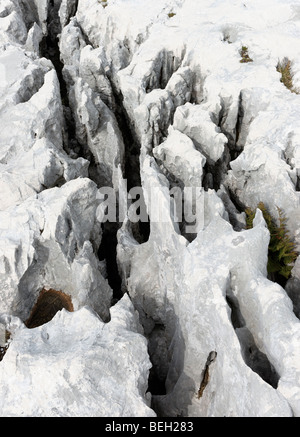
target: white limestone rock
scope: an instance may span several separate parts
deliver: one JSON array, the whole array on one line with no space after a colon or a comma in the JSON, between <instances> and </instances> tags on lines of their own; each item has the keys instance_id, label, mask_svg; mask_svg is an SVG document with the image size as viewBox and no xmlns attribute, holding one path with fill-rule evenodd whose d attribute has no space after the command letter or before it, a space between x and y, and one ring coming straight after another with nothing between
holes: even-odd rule
<instances>
[{"instance_id":1,"label":"white limestone rock","mask_svg":"<svg viewBox=\"0 0 300 437\"><path fill-rule=\"evenodd\" d=\"M125 110L143 148L150 151L153 146L157 146L167 135L168 128L172 122L176 107L182 105L191 98L194 78L194 74L189 66L185 65L185 45L179 33L177 41L171 37L167 26L165 32L162 26L158 35L153 34L134 54L130 63L127 67L119 71L115 80L122 93Z\"/></svg>"},{"instance_id":2,"label":"white limestone rock","mask_svg":"<svg viewBox=\"0 0 300 437\"><path fill-rule=\"evenodd\" d=\"M111 320L106 324L87 306L71 313L64 309L58 312L50 322L34 329L28 329L22 324L14 330L9 347L1 363L0 390L0 417L24 417L155 417L154 411L150 409L150 398L146 394L150 364L146 340L142 335L137 315L129 298L125 295L111 310Z\"/></svg>"},{"instance_id":3,"label":"white limestone rock","mask_svg":"<svg viewBox=\"0 0 300 437\"><path fill-rule=\"evenodd\" d=\"M91 46L89 45L83 48L80 53L80 57L79 74L87 83L90 87L92 89L98 93L103 101L111 109L115 107L114 98L111 85L107 75L109 72L109 68L107 64L105 51L103 46L93 50Z\"/></svg>"},{"instance_id":4,"label":"white limestone rock","mask_svg":"<svg viewBox=\"0 0 300 437\"><path fill-rule=\"evenodd\" d=\"M192 93L194 84L194 73L192 69L188 66L179 67L171 76L167 83L166 88L171 94L176 108L190 101L192 97Z\"/></svg>"},{"instance_id":5,"label":"white limestone rock","mask_svg":"<svg viewBox=\"0 0 300 437\"><path fill-rule=\"evenodd\" d=\"M1 77L1 87L2 101L0 111L1 132L0 147L0 184L1 188L0 201L0 209L4 209L25 199L30 196L43 190L77 177L87 177L88 162L82 158L74 159L69 158L63 150L64 128L64 121L58 80L55 72L49 62L43 62L27 56L21 48L11 47L0 53L0 62L3 67Z\"/></svg>"},{"instance_id":6,"label":"white limestone rock","mask_svg":"<svg viewBox=\"0 0 300 437\"><path fill-rule=\"evenodd\" d=\"M102 269L96 255L101 239L100 225L96 218L96 210L98 205L96 185L89 179L79 178L65 183L62 187L46 190L36 196L29 198L16 207L11 207L0 213L1 217L0 243L1 253L1 275L0 279L2 292L0 304L0 312L18 316L23 320L27 319L41 289L47 287L62 291L70 295L75 309L85 305L90 305L105 321L109 316L108 311L111 303L112 291L101 273Z\"/></svg>"},{"instance_id":7,"label":"white limestone rock","mask_svg":"<svg viewBox=\"0 0 300 437\"><path fill-rule=\"evenodd\" d=\"M230 170L225 180L226 185L244 205L255 208L260 201L264 202L273 217L278 217L277 207L281 208L288 220L288 226L291 235L299 247L299 214L298 169L297 159L299 138L299 132L294 127L299 115L299 105L297 97L291 94L284 97L279 92L271 96L268 92L262 93L254 89L246 93L253 96L249 100L260 100L260 111L249 103L246 116L252 120L248 125L248 132L243 151L235 160L230 163Z\"/></svg>"},{"instance_id":8,"label":"white limestone rock","mask_svg":"<svg viewBox=\"0 0 300 437\"><path fill-rule=\"evenodd\" d=\"M98 184L104 186L116 186L118 181L117 170L119 165L123 166L124 154L124 142L116 118L112 110L115 106L112 90L106 72L107 64L103 48L93 49L90 45L86 45L81 29L78 25L77 19L73 18L63 31L60 37L61 56L64 63L63 72L68 88L70 106L75 122L77 140L84 149L86 154L93 156L95 163L94 177Z\"/></svg>"},{"instance_id":9,"label":"white limestone rock","mask_svg":"<svg viewBox=\"0 0 300 437\"><path fill-rule=\"evenodd\" d=\"M77 4L77 0L61 0L61 2L58 14L59 14L60 22L62 30L68 23L71 17L75 16Z\"/></svg>"},{"instance_id":10,"label":"white limestone rock","mask_svg":"<svg viewBox=\"0 0 300 437\"><path fill-rule=\"evenodd\" d=\"M161 175L158 177L154 166L146 165L147 159L143 168L143 186L148 207L150 188L156 185L160 186L160 198L156 197L156 202L164 211L165 222L152 223L149 241L139 246L132 245L130 238L125 239L126 231L124 227L120 234L119 263L126 259L127 246L131 257L130 267L127 263L125 280L129 294L140 314L148 336L156 324L164 324L170 359L166 383L167 395L154 397L155 407L162 415L215 416L290 416L299 414L299 350L298 346L300 325L292 310L292 305L282 288L266 279L267 247L269 236L261 215L257 216L254 229L236 233L222 216L225 211L216 212L212 205L213 198L206 197L205 208L206 218L203 230L198 232L197 238L190 244L178 234L170 215L170 199ZM279 376L278 389L274 388L248 367L241 353L240 344L230 318L231 311L225 298L233 292L243 317L242 321L254 337L255 343L275 368ZM217 351L217 358L211 369L211 378L199 400L197 395L202 379L207 357L211 351ZM266 305L273 306L267 317L265 311ZM265 304L257 304L262 298ZM165 373L165 364L161 368ZM294 387L293 392L287 387ZM274 340L277 345L274 351ZM290 350L286 352L287 344ZM255 252L255 264L253 258Z\"/></svg>"},{"instance_id":11,"label":"white limestone rock","mask_svg":"<svg viewBox=\"0 0 300 437\"><path fill-rule=\"evenodd\" d=\"M202 108L201 105L193 105L189 102L184 105L179 107L175 112L173 125L175 129L177 129L188 136L193 140L196 147L199 150L213 163L221 159L224 152L224 148L228 141L226 137L212 121L208 111Z\"/></svg>"},{"instance_id":12,"label":"white limestone rock","mask_svg":"<svg viewBox=\"0 0 300 437\"><path fill-rule=\"evenodd\" d=\"M75 118L77 139L82 145L86 145L87 151L93 154L96 166L96 172L95 177L99 186L115 186L118 182L118 166L123 165L124 147L123 139L115 117L114 115L101 99L99 95L95 92L79 77L70 91L70 104Z\"/></svg>"},{"instance_id":13,"label":"white limestone rock","mask_svg":"<svg viewBox=\"0 0 300 437\"><path fill-rule=\"evenodd\" d=\"M7 44L23 44L26 42L27 34L26 24L25 24L21 7L19 2L15 0L5 0L1 2L0 9L0 45L4 46Z\"/></svg>"},{"instance_id":14,"label":"white limestone rock","mask_svg":"<svg viewBox=\"0 0 300 437\"><path fill-rule=\"evenodd\" d=\"M59 43L60 57L64 64L63 72L64 74L64 78L68 85L68 76L65 72L70 70L69 76L73 81L78 74L79 63L81 50L86 46L86 41L85 43L84 37L75 17L72 17L69 23L63 28L59 38ZM74 72L72 75L72 70Z\"/></svg>"},{"instance_id":15,"label":"white limestone rock","mask_svg":"<svg viewBox=\"0 0 300 437\"><path fill-rule=\"evenodd\" d=\"M299 97L285 88L276 69L277 62L284 57L299 60L299 9L293 0L237 1L228 8L226 2L190 0L139 1L135 0L79 0L76 17L70 19L76 8L76 0L2 0L0 8L0 112L1 134L0 142L1 188L5 210L0 212L0 311L15 335L1 365L5 366L0 403L4 415L84 415L137 414L154 415L145 396L149 365L144 338L137 336L131 344L132 331L142 332L127 317L132 308L121 315L120 306L130 304L124 298L111 310L112 320L105 325L84 305L90 306L107 322L112 292L102 274L102 266L95 256L101 240L100 224L96 220L96 184L80 177L86 174L86 160L71 161L63 152L64 123L58 82L51 63L45 59L36 60L42 36L64 27L59 38L63 71L76 124L77 139L93 157L98 167L97 183L116 185L121 178L123 144L114 113L113 89L118 92L141 150L140 157L141 179L150 220L150 239L141 245L135 241L128 217L119 232L118 263L122 277L145 329L156 373L166 382L166 395L154 397L155 410L164 416L300 416L299 331L298 304L290 301L299 283L299 259L286 291L268 280L266 271L269 234L261 214L257 212L253 230L242 230L244 217L232 204L255 207L260 200L275 214L278 205L288 217L288 227L299 248ZM214 166L223 185L217 193L213 190L199 192L198 228L192 238L185 238L173 217L168 180L159 170L156 159L186 185L200 185L204 162ZM47 325L30 331L22 325L37 297L39 290L46 285L64 291L71 296L75 309L73 314L62 311ZM123 328L109 338L109 359L101 361L102 333L114 323L114 310L121 316ZM112 351L111 345L124 338L124 326L129 327L130 347L123 340L119 356ZM216 357L209 367L210 379L200 391L208 356L213 352ZM247 44L253 63L240 63L240 48ZM39 375L46 381L44 372L50 372L51 383L42 392ZM78 380L87 393L82 408L79 402ZM299 85L299 62L293 62L294 84ZM58 187L27 197L46 187L62 184ZM25 374L32 365L33 386ZM140 376L142 380L139 390L132 390ZM103 398L94 397L94 386ZM151 198L152 187L157 187L156 196ZM0 323L0 335L3 341L4 328ZM50 366L45 367L45 356L49 357ZM130 399L125 400L123 386ZM25 400L16 403L16 395Z\"/></svg>"},{"instance_id":16,"label":"white limestone rock","mask_svg":"<svg viewBox=\"0 0 300 437\"><path fill-rule=\"evenodd\" d=\"M173 176L183 182L185 187L202 187L203 168L206 162L205 158L195 147L192 140L190 138L174 128L170 127L166 141L153 149L153 154Z\"/></svg>"},{"instance_id":17,"label":"white limestone rock","mask_svg":"<svg viewBox=\"0 0 300 437\"><path fill-rule=\"evenodd\" d=\"M173 114L175 109L172 97L167 90L155 89L150 93L145 95L143 102L135 108L133 117L135 129L139 139L142 144L141 154L143 158L143 151L149 152L154 147L158 146L167 135L169 125L170 126ZM129 105L135 107L135 102L131 101ZM127 110L129 106L125 106Z\"/></svg>"},{"instance_id":18,"label":"white limestone rock","mask_svg":"<svg viewBox=\"0 0 300 437\"><path fill-rule=\"evenodd\" d=\"M20 154L13 158L6 164L0 165L0 204L2 210L19 203L31 196L42 191L46 188L50 188L61 185L65 182L78 177L88 177L88 168L89 162L83 158L73 159L69 158L63 151L57 150L49 140L41 139L36 141L32 148L27 152Z\"/></svg>"},{"instance_id":19,"label":"white limestone rock","mask_svg":"<svg viewBox=\"0 0 300 437\"><path fill-rule=\"evenodd\" d=\"M47 22L48 14L49 10L50 0L32 0L31 4L32 3L34 8L37 13L38 19L38 23L42 30L45 35L47 34Z\"/></svg>"},{"instance_id":20,"label":"white limestone rock","mask_svg":"<svg viewBox=\"0 0 300 437\"><path fill-rule=\"evenodd\" d=\"M63 137L63 118L58 79L54 70L50 70L44 74L44 80L39 80L35 86L32 82L35 76L30 74L28 79L31 84L32 88L19 88L13 99L19 99L12 104L8 99L8 104L2 108L1 114L2 136L1 134L0 149L1 153L0 158L1 163L6 163L14 156L22 151L28 151L37 139L42 138L46 138L59 148L62 149ZM35 87L39 83L41 87L37 90ZM38 70L36 77L41 73ZM10 94L7 99L11 98Z\"/></svg>"},{"instance_id":21,"label":"white limestone rock","mask_svg":"<svg viewBox=\"0 0 300 437\"><path fill-rule=\"evenodd\" d=\"M4 50L0 50L0 62L1 86L0 90L1 94L1 116L12 107L21 103L27 103L34 95L40 91L45 81L45 77L49 72L48 79L48 90L43 90L44 94L49 93L49 97L56 92L54 78L52 78L53 87L50 86L50 76L53 75L52 64L45 59L38 60L31 56L19 47L10 45ZM58 104L60 100L57 94ZM18 108L26 108L26 105Z\"/></svg>"},{"instance_id":22,"label":"white limestone rock","mask_svg":"<svg viewBox=\"0 0 300 437\"><path fill-rule=\"evenodd\" d=\"M119 0L108 2L106 7L97 0L79 0L76 17L81 27L92 44L94 48L105 46L108 62L113 72L116 73L127 66L131 59L133 54L138 48L147 38L151 28L155 25L157 21L164 23L168 21L167 10L171 0L164 0L158 3L148 2L138 2L135 0L127 0L125 3ZM178 0L176 1L171 1L172 6L182 3ZM122 20L120 20L120 14L122 14Z\"/></svg>"},{"instance_id":23,"label":"white limestone rock","mask_svg":"<svg viewBox=\"0 0 300 437\"><path fill-rule=\"evenodd\" d=\"M37 55L38 56L40 56L40 46L43 39L44 35L41 29L37 23L34 23L28 33L25 45L25 49L26 51L30 51Z\"/></svg>"}]
</instances>

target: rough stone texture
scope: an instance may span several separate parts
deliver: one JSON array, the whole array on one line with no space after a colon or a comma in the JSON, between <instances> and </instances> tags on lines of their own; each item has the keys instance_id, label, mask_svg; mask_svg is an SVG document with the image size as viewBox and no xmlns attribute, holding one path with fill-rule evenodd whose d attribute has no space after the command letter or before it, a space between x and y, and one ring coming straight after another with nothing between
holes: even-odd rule
<instances>
[{"instance_id":1,"label":"rough stone texture","mask_svg":"<svg viewBox=\"0 0 300 437\"><path fill-rule=\"evenodd\" d=\"M116 186L118 180L117 171L118 165L123 165L124 149L123 139L115 116L111 109L114 105L111 86L105 72L107 67L103 49L93 49L90 45L86 45L81 29L78 25L75 18L64 29L60 38L60 47L61 57L64 63L63 75L67 84L70 106L74 118L76 130L76 138L84 150L86 155L92 155L95 163L94 177L100 186Z\"/></svg>"},{"instance_id":2,"label":"rough stone texture","mask_svg":"<svg viewBox=\"0 0 300 437\"><path fill-rule=\"evenodd\" d=\"M0 8L0 289L0 345L5 344L5 329L11 333L9 347L0 364L0 415L46 416L100 415L199 416L283 417L300 416L300 390L299 257L284 288L267 277L269 233L260 210L256 213L253 229L245 230L245 207L255 208L261 200L275 217L279 206L288 218L288 229L299 250L299 167L300 161L299 96L284 87L276 67L279 60L290 58L295 88L300 85L299 9L293 0L235 1L230 7L223 1L145 0L56 0L2 1ZM124 200L127 196L125 176L141 184L150 224L132 224L129 210L118 232L117 262L125 295L112 307L113 292L108 283L109 259L99 262L98 253L102 238L97 187L109 184ZM75 312L59 311L51 321L31 331L23 325L44 286L70 295ZM196 199L183 199L191 214L177 223L169 188L195 188ZM150 365L153 378L165 387L154 395L146 394ZM241 46L247 46L252 62L241 63ZM45 52L53 61L41 57Z\"/></svg>"},{"instance_id":3,"label":"rough stone texture","mask_svg":"<svg viewBox=\"0 0 300 437\"><path fill-rule=\"evenodd\" d=\"M1 364L0 405L0 416L39 417L151 417L156 415L149 407L149 401L144 400L147 384L147 376L151 364L148 357L146 340L140 333L141 328L129 297L125 296L111 311L111 319L109 323L105 323L92 311L86 307L74 312L69 312L64 309L45 325L30 330L15 319L10 322L15 327L12 341Z\"/></svg>"},{"instance_id":4,"label":"rough stone texture","mask_svg":"<svg viewBox=\"0 0 300 437\"><path fill-rule=\"evenodd\" d=\"M112 294L111 289L102 275L100 265L95 255L101 240L100 224L96 222L97 194L96 185L88 179L78 179L65 184L60 188L54 188L43 192L35 198L29 198L17 207L13 207L1 212L1 282L2 286L1 305L1 312L16 315L26 320L40 290L45 286L63 291L72 297L73 303L75 309L88 304L97 311L104 320L108 319L109 315L108 311Z\"/></svg>"},{"instance_id":5,"label":"rough stone texture","mask_svg":"<svg viewBox=\"0 0 300 437\"><path fill-rule=\"evenodd\" d=\"M293 413L283 395L287 398L296 416L299 406L299 395L288 388L296 386L299 377L297 361L299 336L299 322L293 313L291 303L282 288L266 279L265 265L268 236L261 214L257 215L255 228L249 231L234 232L226 220L208 205L217 201L206 195L206 209L208 225L188 247L171 222L152 224L149 242L137 247L131 247L129 240L120 232L119 258L126 257L128 245L131 255L130 273L126 280L130 295L139 311L149 334L157 323L165 325L168 344L170 364L166 382L167 396L154 397L157 408L166 415L217 416L289 416ZM240 344L230 319L230 311L225 298L230 289L234 295L244 318L244 324L250 331L258 348L266 354L279 375L278 390L274 389L248 367L240 353ZM211 381L200 400L196 396L208 355L212 350L217 352L218 356L211 370ZM149 189L160 181L154 169L145 165L145 189ZM162 183L160 196L165 198L159 204L168 209L169 201ZM267 314L262 310L269 302ZM149 276L149 266L155 274ZM211 239L215 242L212 247L209 243ZM256 254L254 263L252 253ZM237 404L234 399L240 399Z\"/></svg>"}]
</instances>

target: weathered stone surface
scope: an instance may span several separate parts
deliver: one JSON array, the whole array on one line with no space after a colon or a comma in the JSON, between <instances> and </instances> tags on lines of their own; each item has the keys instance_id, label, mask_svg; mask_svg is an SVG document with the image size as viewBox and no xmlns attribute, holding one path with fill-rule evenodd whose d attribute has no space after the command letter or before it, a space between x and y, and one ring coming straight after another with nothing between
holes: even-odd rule
<instances>
[{"instance_id":1,"label":"weathered stone surface","mask_svg":"<svg viewBox=\"0 0 300 437\"><path fill-rule=\"evenodd\" d=\"M64 309L58 312L51 322L34 329L28 329L20 323L16 326L18 320L12 320L11 327L15 326L13 338L1 364L0 416L39 417L154 417L155 413L149 407L149 400L144 400L150 363L147 352L146 340L140 333L141 328L129 297L125 296L111 311L111 320L106 324L92 311L86 307L71 313Z\"/></svg>"},{"instance_id":2,"label":"weathered stone surface","mask_svg":"<svg viewBox=\"0 0 300 437\"><path fill-rule=\"evenodd\" d=\"M263 202L275 218L279 206L287 218L287 229L299 252L300 103L297 93L300 85L299 9L293 0L237 1L229 7L223 1L171 0L156 2L148 0L42 0L2 0L0 8L0 330L0 346L7 341L6 328L11 334L9 349L1 349L0 415L70 416L74 415L161 416L300 417L300 390L299 257L286 284L271 281L267 271L269 232L260 210L256 212L253 228L246 230L245 209ZM98 187L110 186L120 199L133 200L127 192L135 183L141 186L150 222L133 224L131 208L119 223L100 224ZM23 326L41 290L47 287L66 293L72 301L74 312L59 311L51 321L31 330ZM175 200L169 189L195 189L196 198L181 198L177 206L187 206L180 221L174 211ZM285 87L275 66L285 58L290 60L294 92ZM113 279L122 280L123 298L110 288ZM110 234L111 248L100 245L105 232ZM121 278L110 277L116 261ZM247 50L250 62L240 59ZM149 391L155 395L146 394L150 366Z\"/></svg>"}]
</instances>

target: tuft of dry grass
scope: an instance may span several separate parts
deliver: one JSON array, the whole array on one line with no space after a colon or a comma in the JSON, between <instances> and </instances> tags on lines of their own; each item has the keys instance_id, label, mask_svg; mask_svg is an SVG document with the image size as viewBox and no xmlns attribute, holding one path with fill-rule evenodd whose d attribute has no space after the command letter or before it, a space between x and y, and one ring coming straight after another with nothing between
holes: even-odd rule
<instances>
[{"instance_id":1,"label":"tuft of dry grass","mask_svg":"<svg viewBox=\"0 0 300 437\"><path fill-rule=\"evenodd\" d=\"M251 59L248 53L248 47L246 46L242 46L242 47L240 51L241 58L240 63L244 63L253 62L253 59Z\"/></svg>"},{"instance_id":2,"label":"tuft of dry grass","mask_svg":"<svg viewBox=\"0 0 300 437\"><path fill-rule=\"evenodd\" d=\"M36 302L32 309L29 317L24 323L27 328L31 329L42 325L50 321L54 317L56 313L64 308L69 312L73 312L74 310L71 298L70 296L61 291L53 289L49 289L43 288L40 292ZM0 347L0 361L2 360L9 346L10 333L6 331L5 345Z\"/></svg>"},{"instance_id":3,"label":"tuft of dry grass","mask_svg":"<svg viewBox=\"0 0 300 437\"><path fill-rule=\"evenodd\" d=\"M300 90L295 88L294 87L293 82L292 63L288 58L284 58L281 62L279 61L277 65L276 69L281 75L280 82L281 82L285 85L287 89L294 93L299 94Z\"/></svg>"},{"instance_id":4,"label":"tuft of dry grass","mask_svg":"<svg viewBox=\"0 0 300 437\"><path fill-rule=\"evenodd\" d=\"M48 290L44 288L40 293L28 319L26 320L25 325L29 328L33 328L41 325L48 322L53 318L55 314L63 308L71 312L73 311L73 305L70 296L60 291L52 289Z\"/></svg>"},{"instance_id":5,"label":"tuft of dry grass","mask_svg":"<svg viewBox=\"0 0 300 437\"><path fill-rule=\"evenodd\" d=\"M168 17L171 18L175 16L176 14L177 13L170 12L169 14L168 12Z\"/></svg>"}]
</instances>

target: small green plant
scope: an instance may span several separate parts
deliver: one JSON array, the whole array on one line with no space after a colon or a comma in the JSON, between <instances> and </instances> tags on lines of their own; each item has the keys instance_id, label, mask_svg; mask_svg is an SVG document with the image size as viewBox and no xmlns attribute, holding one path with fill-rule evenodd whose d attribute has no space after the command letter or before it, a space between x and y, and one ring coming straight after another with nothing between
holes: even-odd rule
<instances>
[{"instance_id":1,"label":"small green plant","mask_svg":"<svg viewBox=\"0 0 300 437\"><path fill-rule=\"evenodd\" d=\"M260 202L257 207L261 210L270 233L270 240L268 250L268 261L267 270L271 278L281 277L279 283L283 280L287 280L290 276L294 261L295 261L298 255L295 249L295 245L290 236L286 225L287 219L281 209L277 207L278 213L278 224L270 214L263 202ZM253 228L253 220L255 216L256 210L248 208L245 210L246 214L246 221L247 229Z\"/></svg>"},{"instance_id":2,"label":"small green plant","mask_svg":"<svg viewBox=\"0 0 300 437\"><path fill-rule=\"evenodd\" d=\"M293 80L292 67L292 63L288 58L284 58L281 62L278 62L276 69L281 75L280 82L281 82L285 85L287 89L294 93L299 94L299 90L295 88L294 89Z\"/></svg>"},{"instance_id":3,"label":"small green plant","mask_svg":"<svg viewBox=\"0 0 300 437\"><path fill-rule=\"evenodd\" d=\"M242 46L242 47L240 51L241 58L240 63L244 63L253 62L253 59L251 59L248 53L248 47L246 46Z\"/></svg>"},{"instance_id":4,"label":"small green plant","mask_svg":"<svg viewBox=\"0 0 300 437\"><path fill-rule=\"evenodd\" d=\"M177 13L170 12L169 14L168 12L168 17L171 18L175 16L176 14Z\"/></svg>"}]
</instances>

